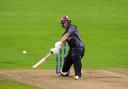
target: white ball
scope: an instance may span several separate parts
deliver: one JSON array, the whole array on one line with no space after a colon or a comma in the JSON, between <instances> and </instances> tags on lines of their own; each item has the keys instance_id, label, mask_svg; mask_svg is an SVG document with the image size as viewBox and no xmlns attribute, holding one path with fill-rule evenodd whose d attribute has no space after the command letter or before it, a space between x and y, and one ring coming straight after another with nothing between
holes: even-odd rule
<instances>
[{"instance_id":1,"label":"white ball","mask_svg":"<svg viewBox=\"0 0 128 89\"><path fill-rule=\"evenodd\" d=\"M26 50L22 50L24 51L21 53L26 54L27 53Z\"/></svg>"}]
</instances>

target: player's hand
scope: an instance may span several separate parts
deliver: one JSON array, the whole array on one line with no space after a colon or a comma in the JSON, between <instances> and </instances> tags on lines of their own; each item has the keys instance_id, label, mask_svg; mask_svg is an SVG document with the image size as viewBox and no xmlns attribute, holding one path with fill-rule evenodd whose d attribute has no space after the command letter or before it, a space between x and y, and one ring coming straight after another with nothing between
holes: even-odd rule
<instances>
[{"instance_id":1,"label":"player's hand","mask_svg":"<svg viewBox=\"0 0 128 89\"><path fill-rule=\"evenodd\" d=\"M55 47L56 48L52 48L50 51L55 55L59 53L59 49Z\"/></svg>"},{"instance_id":2,"label":"player's hand","mask_svg":"<svg viewBox=\"0 0 128 89\"><path fill-rule=\"evenodd\" d=\"M59 48L61 48L61 44L63 44L59 41L58 40L55 44L55 48L61 49Z\"/></svg>"}]
</instances>

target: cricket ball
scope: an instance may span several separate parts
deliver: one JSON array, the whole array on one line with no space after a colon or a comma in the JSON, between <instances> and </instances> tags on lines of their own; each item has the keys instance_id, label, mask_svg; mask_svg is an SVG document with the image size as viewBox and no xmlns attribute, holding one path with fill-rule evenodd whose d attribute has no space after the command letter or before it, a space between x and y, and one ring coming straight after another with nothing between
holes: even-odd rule
<instances>
[{"instance_id":1,"label":"cricket ball","mask_svg":"<svg viewBox=\"0 0 128 89\"><path fill-rule=\"evenodd\" d=\"M22 53L25 54L27 53L26 50L23 50Z\"/></svg>"}]
</instances>

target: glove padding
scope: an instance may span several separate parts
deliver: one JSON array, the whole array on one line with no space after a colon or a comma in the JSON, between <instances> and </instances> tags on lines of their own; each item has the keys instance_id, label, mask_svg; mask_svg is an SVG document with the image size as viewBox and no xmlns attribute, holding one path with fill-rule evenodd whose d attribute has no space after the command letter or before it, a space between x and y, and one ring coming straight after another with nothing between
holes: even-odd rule
<instances>
[{"instance_id":1,"label":"glove padding","mask_svg":"<svg viewBox=\"0 0 128 89\"><path fill-rule=\"evenodd\" d=\"M59 48L61 48L61 44L63 44L59 41L58 40L55 44L55 48L61 49Z\"/></svg>"},{"instance_id":2,"label":"glove padding","mask_svg":"<svg viewBox=\"0 0 128 89\"><path fill-rule=\"evenodd\" d=\"M52 48L50 51L55 55L59 53L59 49L55 47L56 48Z\"/></svg>"}]
</instances>

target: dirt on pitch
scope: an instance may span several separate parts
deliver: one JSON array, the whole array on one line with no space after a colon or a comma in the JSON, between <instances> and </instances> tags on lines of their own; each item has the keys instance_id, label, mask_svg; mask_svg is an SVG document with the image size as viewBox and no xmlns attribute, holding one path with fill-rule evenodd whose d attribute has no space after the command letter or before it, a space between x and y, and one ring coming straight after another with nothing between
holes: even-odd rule
<instances>
[{"instance_id":1,"label":"dirt on pitch","mask_svg":"<svg viewBox=\"0 0 128 89\"><path fill-rule=\"evenodd\" d=\"M63 77L59 76L57 77L55 73L55 70L0 70L0 80L3 79L9 79L24 83L40 87L42 89L128 89L128 68L124 69L84 69L83 72L83 79L81 80L75 80L73 79L74 75L74 73L72 70L69 77Z\"/></svg>"}]
</instances>

